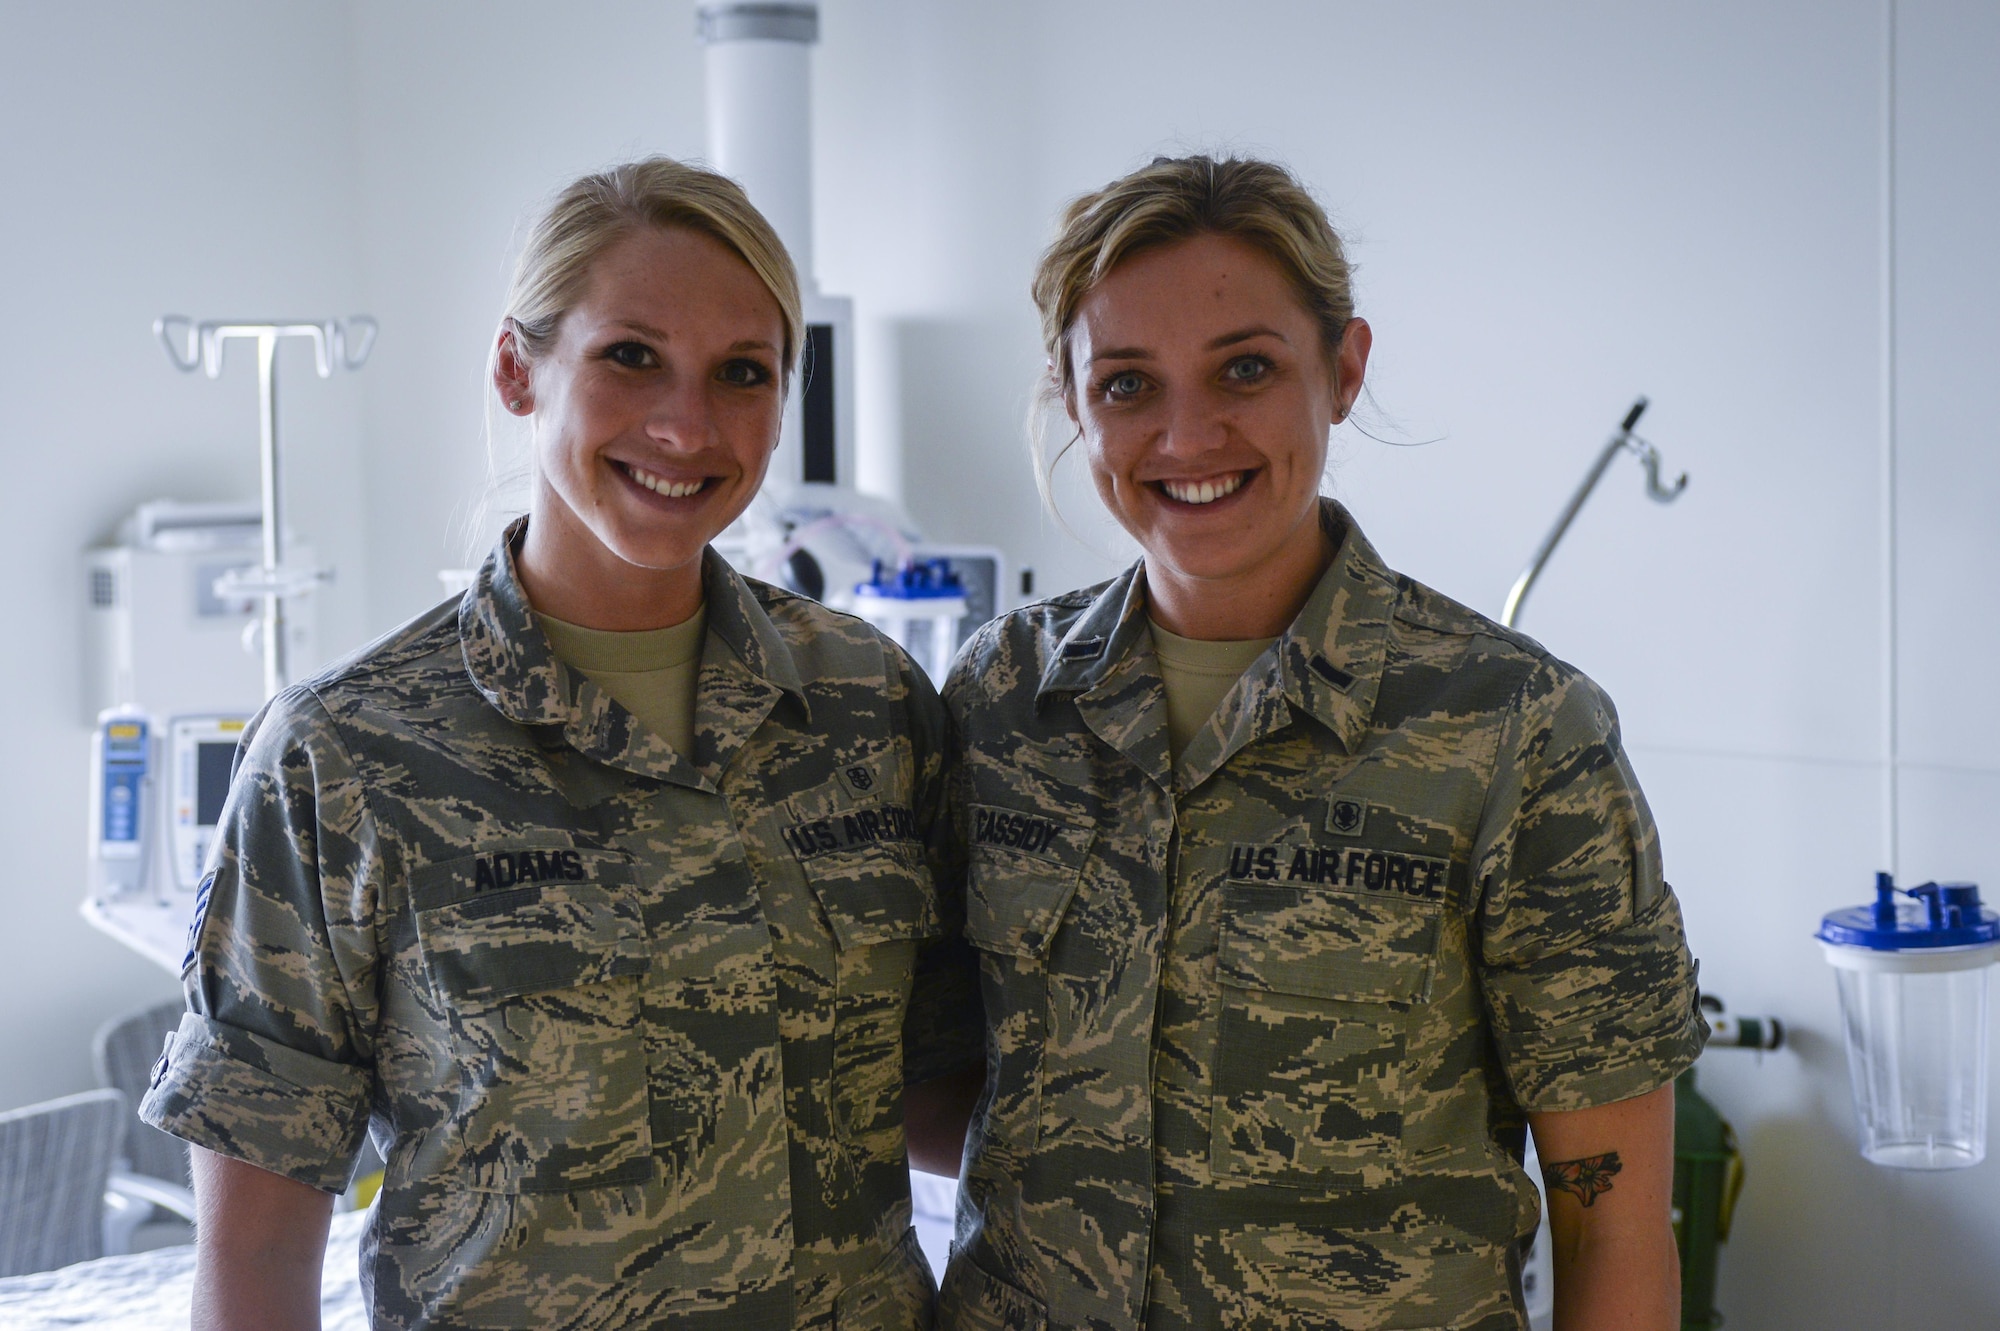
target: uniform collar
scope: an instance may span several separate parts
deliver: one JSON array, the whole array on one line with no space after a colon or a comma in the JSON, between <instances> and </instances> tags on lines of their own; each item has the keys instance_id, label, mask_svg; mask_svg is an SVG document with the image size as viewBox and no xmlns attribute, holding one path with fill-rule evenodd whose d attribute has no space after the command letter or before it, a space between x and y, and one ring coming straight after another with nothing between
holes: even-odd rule
<instances>
[{"instance_id":1,"label":"uniform collar","mask_svg":"<svg viewBox=\"0 0 2000 1331\"><path fill-rule=\"evenodd\" d=\"M1145 581L1142 561L1133 565L1103 588L1056 646L1045 666L1036 699L1052 693L1084 693L1096 688L1123 665L1135 647L1147 642Z\"/></svg>"},{"instance_id":2,"label":"uniform collar","mask_svg":"<svg viewBox=\"0 0 2000 1331\"><path fill-rule=\"evenodd\" d=\"M780 694L791 694L810 720L805 693L793 655L745 580L711 549L704 552L702 572L708 625L697 689L696 754L684 757L643 727L583 675L560 662L536 621L519 579L514 554L528 519L510 523L459 604L459 634L463 658L472 683L493 707L520 725L558 728L569 745L591 757L626 770L713 789L728 758L769 711Z\"/></svg>"},{"instance_id":3,"label":"uniform collar","mask_svg":"<svg viewBox=\"0 0 2000 1331\"><path fill-rule=\"evenodd\" d=\"M1389 627L1400 596L1399 581L1358 527L1350 513L1334 499L1321 499L1321 525L1337 543L1335 556L1297 616L1276 644L1284 695L1292 707L1314 717L1337 735L1348 754L1356 753L1370 725L1386 659Z\"/></svg>"},{"instance_id":4,"label":"uniform collar","mask_svg":"<svg viewBox=\"0 0 2000 1331\"><path fill-rule=\"evenodd\" d=\"M1323 528L1336 543L1336 553L1303 607L1275 645L1277 679L1258 683L1238 718L1260 734L1285 722L1268 704L1270 683L1291 709L1312 716L1334 733L1349 754L1357 752L1370 724L1386 656L1388 628L1399 594L1398 582L1343 505L1323 497L1319 514ZM1056 646L1044 670L1037 698L1053 693L1077 693L1087 698L1122 691L1142 676L1157 680L1146 625L1143 561L1107 584ZM1230 753L1254 736L1246 733L1225 746Z\"/></svg>"}]
</instances>

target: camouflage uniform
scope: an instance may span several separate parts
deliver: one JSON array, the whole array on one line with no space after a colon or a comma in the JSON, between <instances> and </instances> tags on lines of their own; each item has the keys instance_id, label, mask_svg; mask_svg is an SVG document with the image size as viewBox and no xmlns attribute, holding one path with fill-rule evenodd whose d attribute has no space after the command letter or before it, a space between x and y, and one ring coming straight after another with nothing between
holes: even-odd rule
<instances>
[{"instance_id":1,"label":"camouflage uniform","mask_svg":"<svg viewBox=\"0 0 2000 1331\"><path fill-rule=\"evenodd\" d=\"M1517 1246L1537 1224L1537 1198L1520 1164L1526 1112L1593 1107L1659 1088L1694 1058L1703 1036L1678 906L1661 873L1656 834L1602 692L1535 644L1387 568L1341 508L1322 509L1339 552L1294 623L1247 673L1171 768L1160 678L1149 643L1141 571L1012 614L982 630L961 657L945 695L965 752L952 779L953 820L964 850L964 933L979 951L989 1082L971 1131L953 1260L940 1293L941 1328L1523 1328Z\"/></svg>"},{"instance_id":2,"label":"camouflage uniform","mask_svg":"<svg viewBox=\"0 0 2000 1331\"><path fill-rule=\"evenodd\" d=\"M933 689L901 652L860 621L739 576L710 553L703 569L708 619L692 755L678 754L552 653L530 614L504 540L469 592L273 702L245 738L185 976L191 1011L169 1043L141 1112L148 1121L199 1145L331 1192L343 1188L371 1117L387 1177L361 1256L378 1328L908 1328L930 1325L935 1290L911 1227L901 1110L903 1021L917 943L939 931L926 839L942 801L942 710Z\"/></svg>"}]
</instances>

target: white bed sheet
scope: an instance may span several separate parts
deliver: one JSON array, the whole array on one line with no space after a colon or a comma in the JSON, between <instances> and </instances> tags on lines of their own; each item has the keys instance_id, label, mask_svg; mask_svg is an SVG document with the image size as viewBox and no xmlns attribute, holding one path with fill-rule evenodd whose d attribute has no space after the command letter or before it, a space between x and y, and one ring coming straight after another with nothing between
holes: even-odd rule
<instances>
[{"instance_id":1,"label":"white bed sheet","mask_svg":"<svg viewBox=\"0 0 2000 1331\"><path fill-rule=\"evenodd\" d=\"M57 1331L62 1328L89 1327L107 1331L176 1331L190 1324L194 1253L193 1246L179 1246L79 1263L52 1271L0 1279L0 1327L8 1331ZM337 1213L332 1222L322 1276L322 1331L368 1331L368 1316L359 1289L358 1248L367 1212ZM913 1219L934 1274L941 1276L951 1236L956 1181L912 1172Z\"/></svg>"},{"instance_id":2,"label":"white bed sheet","mask_svg":"<svg viewBox=\"0 0 2000 1331\"><path fill-rule=\"evenodd\" d=\"M88 1327L111 1331L175 1331L190 1325L194 1251L191 1244L79 1263L56 1270L0 1279L0 1326L10 1331L55 1331L59 1328ZM337 1214L332 1222L322 1276L322 1331L368 1331L368 1317L359 1290L358 1245L368 1217L365 1211Z\"/></svg>"}]
</instances>

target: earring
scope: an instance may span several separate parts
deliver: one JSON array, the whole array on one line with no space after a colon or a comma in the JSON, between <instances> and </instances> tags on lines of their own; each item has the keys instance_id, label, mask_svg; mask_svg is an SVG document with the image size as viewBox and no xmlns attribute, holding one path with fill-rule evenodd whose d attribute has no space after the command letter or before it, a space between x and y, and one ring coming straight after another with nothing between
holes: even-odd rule
<instances>
[{"instance_id":1,"label":"earring","mask_svg":"<svg viewBox=\"0 0 2000 1331\"><path fill-rule=\"evenodd\" d=\"M510 410L519 411L523 404L523 400L519 398L508 400L508 406Z\"/></svg>"}]
</instances>

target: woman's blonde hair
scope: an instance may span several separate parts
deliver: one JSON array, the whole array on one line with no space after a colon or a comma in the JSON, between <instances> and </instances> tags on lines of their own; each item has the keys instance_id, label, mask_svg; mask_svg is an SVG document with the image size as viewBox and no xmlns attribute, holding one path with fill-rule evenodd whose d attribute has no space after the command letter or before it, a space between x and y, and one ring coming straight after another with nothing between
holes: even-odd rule
<instances>
[{"instance_id":1,"label":"woman's blonde hair","mask_svg":"<svg viewBox=\"0 0 2000 1331\"><path fill-rule=\"evenodd\" d=\"M564 189L533 227L516 265L505 310L517 340L531 362L552 344L562 319L583 295L592 265L606 249L640 228L687 228L704 233L731 249L756 273L778 304L784 325L783 375L790 382L804 343L804 313L796 270L778 235L736 182L714 172L656 155L584 176Z\"/></svg>"},{"instance_id":2,"label":"woman's blonde hair","mask_svg":"<svg viewBox=\"0 0 2000 1331\"><path fill-rule=\"evenodd\" d=\"M1073 200L1063 213L1056 236L1038 263L1031 289L1039 313L1050 370L1033 434L1037 481L1046 501L1051 493L1041 423L1051 402L1067 400L1075 384L1067 337L1081 303L1115 266L1138 251L1202 234L1229 236L1257 247L1280 265L1301 304L1318 323L1325 352L1331 362L1354 311L1350 267L1342 242L1320 205L1288 169L1265 160L1197 155L1180 158L1161 157L1100 189Z\"/></svg>"}]
</instances>

